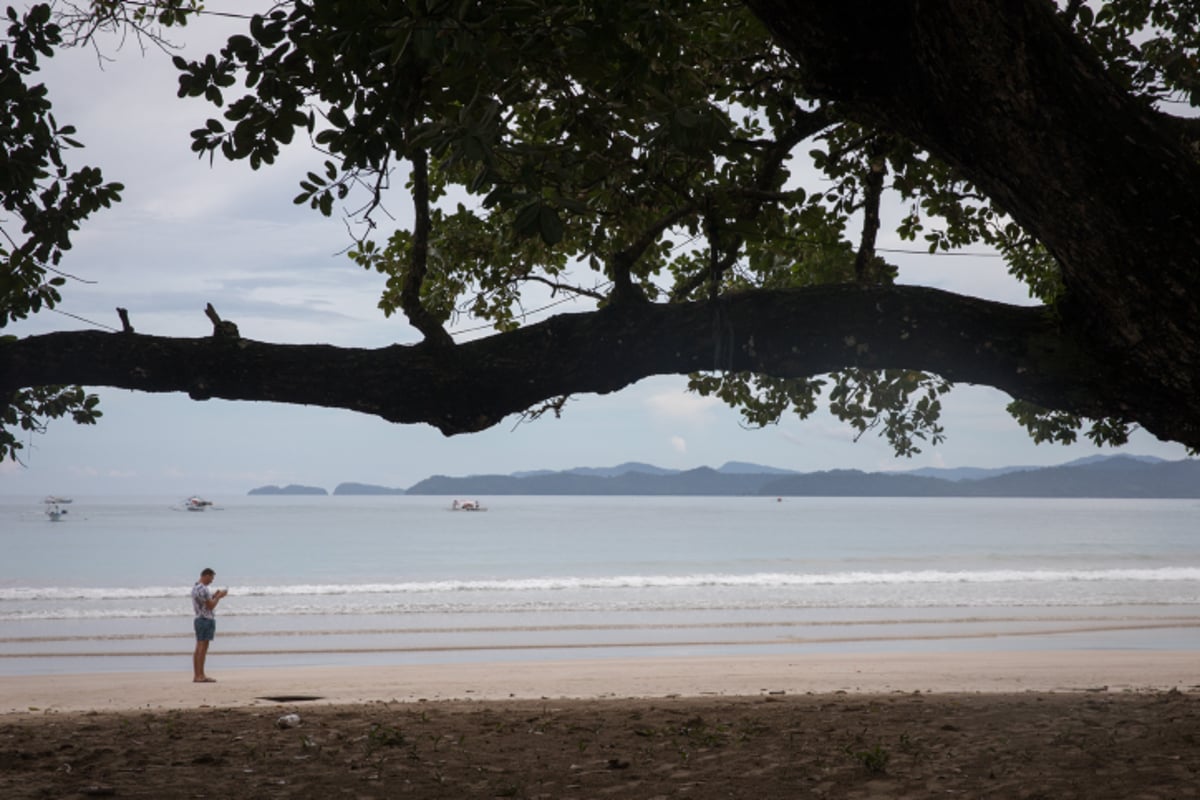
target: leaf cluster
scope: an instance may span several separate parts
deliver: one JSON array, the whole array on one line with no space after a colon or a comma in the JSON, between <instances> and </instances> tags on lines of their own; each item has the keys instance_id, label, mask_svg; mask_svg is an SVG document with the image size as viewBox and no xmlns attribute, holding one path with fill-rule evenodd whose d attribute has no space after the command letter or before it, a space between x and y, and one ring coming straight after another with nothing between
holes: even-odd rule
<instances>
[{"instance_id":1,"label":"leaf cluster","mask_svg":"<svg viewBox=\"0 0 1200 800\"><path fill-rule=\"evenodd\" d=\"M1079 36L1103 55L1113 77L1134 94L1151 102L1182 102L1194 108L1200 106L1200 5L1192 0L1111 0L1098 6L1073 0L1062 12Z\"/></svg>"},{"instance_id":2,"label":"leaf cluster","mask_svg":"<svg viewBox=\"0 0 1200 800\"><path fill-rule=\"evenodd\" d=\"M86 166L73 170L66 164L65 151L83 146L76 140L73 126L59 124L54 118L46 86L32 82L42 58L50 58L62 43L63 30L53 19L49 4L35 4L22 15L10 6L6 10L7 27L0 45L0 153L4 153L0 183L0 328L60 303L66 276L58 269L65 252L71 248L71 236L90 215L119 201L123 185L105 182L99 169ZM80 387L41 387L15 393L7 401L0 416L0 460L11 457L23 446L14 431L41 432L47 419L70 415L79 423L94 422L99 415L95 396L85 395Z\"/></svg>"},{"instance_id":3,"label":"leaf cluster","mask_svg":"<svg viewBox=\"0 0 1200 800\"><path fill-rule=\"evenodd\" d=\"M87 393L79 386L43 386L17 392L0 406L0 460L8 459L19 460L17 453L26 446L17 432L29 435L45 432L48 420L68 416L77 424L94 424L102 414L98 407L99 399L96 395Z\"/></svg>"},{"instance_id":4,"label":"leaf cluster","mask_svg":"<svg viewBox=\"0 0 1200 800\"><path fill-rule=\"evenodd\" d=\"M1008 412L1028 433L1035 443L1049 442L1069 445L1077 441L1079 431L1087 421L1078 415L1043 408L1026 401L1014 401L1007 405ZM1125 444L1134 428L1129 422L1117 419L1091 420L1085 435L1093 444L1117 446Z\"/></svg>"},{"instance_id":5,"label":"leaf cluster","mask_svg":"<svg viewBox=\"0 0 1200 800\"><path fill-rule=\"evenodd\" d=\"M118 201L123 187L120 183L105 183L99 169L85 166L73 171L66 164L65 150L82 146L74 137L75 127L56 123L44 84L31 84L30 78L38 71L40 58L50 58L62 40L62 29L52 21L50 6L38 3L21 17L11 6L7 10L8 28L0 49L0 151L5 153L4 169L0 171L0 204L6 215L0 222L0 262L5 266L0 275L0 328L61 301L59 289L66 281L57 268L81 222L96 211Z\"/></svg>"}]
</instances>

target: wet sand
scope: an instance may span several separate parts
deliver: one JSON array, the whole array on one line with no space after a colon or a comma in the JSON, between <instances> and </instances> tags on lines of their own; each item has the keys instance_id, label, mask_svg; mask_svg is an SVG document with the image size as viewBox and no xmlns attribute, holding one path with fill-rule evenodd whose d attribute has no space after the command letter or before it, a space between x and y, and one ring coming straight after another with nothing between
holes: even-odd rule
<instances>
[{"instance_id":1,"label":"wet sand","mask_svg":"<svg viewBox=\"0 0 1200 800\"><path fill-rule=\"evenodd\" d=\"M386 701L628 698L782 695L813 693L976 692L1196 691L1200 684L1200 655L1194 652L1086 651L898 653L575 660L348 667L310 667L222 670L220 653L209 656L209 672L216 684L192 684L189 663L181 659L179 672L117 673L0 677L0 714L59 712L223 708L271 704L265 697L305 696L309 703L341 704Z\"/></svg>"}]
</instances>

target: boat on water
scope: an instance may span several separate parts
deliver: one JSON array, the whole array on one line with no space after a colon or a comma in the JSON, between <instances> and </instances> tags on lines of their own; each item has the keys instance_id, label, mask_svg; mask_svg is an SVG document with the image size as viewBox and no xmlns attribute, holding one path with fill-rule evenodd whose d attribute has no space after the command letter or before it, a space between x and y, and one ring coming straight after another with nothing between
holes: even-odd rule
<instances>
[{"instance_id":1,"label":"boat on water","mask_svg":"<svg viewBox=\"0 0 1200 800\"><path fill-rule=\"evenodd\" d=\"M212 501L207 500L198 496L194 496L187 498L184 502L185 510L198 512L203 511L213 505Z\"/></svg>"},{"instance_id":2,"label":"boat on water","mask_svg":"<svg viewBox=\"0 0 1200 800\"><path fill-rule=\"evenodd\" d=\"M60 496L55 496L51 495L46 497L44 501L46 504L65 505L70 504L74 501L72 498Z\"/></svg>"},{"instance_id":3,"label":"boat on water","mask_svg":"<svg viewBox=\"0 0 1200 800\"><path fill-rule=\"evenodd\" d=\"M48 519L53 522L58 522L68 513L67 509L60 507L65 503L69 504L72 500L65 498L47 497L44 502L45 504L45 513Z\"/></svg>"},{"instance_id":4,"label":"boat on water","mask_svg":"<svg viewBox=\"0 0 1200 800\"><path fill-rule=\"evenodd\" d=\"M487 510L476 500L457 500L457 499L452 502L451 510L462 511L482 511Z\"/></svg>"}]
</instances>

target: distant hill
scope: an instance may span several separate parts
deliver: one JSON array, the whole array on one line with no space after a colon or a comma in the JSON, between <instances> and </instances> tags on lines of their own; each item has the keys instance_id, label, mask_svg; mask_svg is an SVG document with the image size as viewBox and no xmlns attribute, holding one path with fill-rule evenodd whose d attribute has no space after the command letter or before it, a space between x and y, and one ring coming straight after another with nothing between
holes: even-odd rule
<instances>
[{"instance_id":1,"label":"distant hill","mask_svg":"<svg viewBox=\"0 0 1200 800\"><path fill-rule=\"evenodd\" d=\"M324 488L291 484L283 487L275 486L265 486L250 490L248 495L316 495L323 496L329 494Z\"/></svg>"},{"instance_id":2,"label":"distant hill","mask_svg":"<svg viewBox=\"0 0 1200 800\"><path fill-rule=\"evenodd\" d=\"M938 468L928 467L908 471L904 474L938 478L952 481L985 479L1016 472L1036 471L1045 468L1034 466L1008 466L997 468L978 468L972 467L950 468ZM1082 458L1059 465L1059 467L1069 467L1112 464L1120 468L1126 458L1146 463L1163 463L1163 459L1150 456L1132 456L1122 455L1114 456L1096 455Z\"/></svg>"},{"instance_id":3,"label":"distant hill","mask_svg":"<svg viewBox=\"0 0 1200 800\"><path fill-rule=\"evenodd\" d=\"M392 488L360 483L348 482L339 484L334 490L333 495L402 495L406 494L406 490L399 488Z\"/></svg>"},{"instance_id":4,"label":"distant hill","mask_svg":"<svg viewBox=\"0 0 1200 800\"><path fill-rule=\"evenodd\" d=\"M870 472L839 470L804 473L741 462L729 462L718 469L704 467L688 470L672 470L632 461L609 468L577 468L561 471L527 471L508 475L430 476L406 490L361 483L339 483L333 495L452 495L465 497L519 495L693 496L1003 497L1053 497L1200 498L1200 460L1190 459L1172 462L1151 457L1118 455L1089 457L1054 467L957 468L949 469L926 468L904 472ZM253 489L250 494L326 494L324 488L288 486Z\"/></svg>"},{"instance_id":5,"label":"distant hill","mask_svg":"<svg viewBox=\"0 0 1200 800\"><path fill-rule=\"evenodd\" d=\"M798 474L797 471L764 466L751 463L730 461L724 464L716 471L726 474L775 474L779 475L792 474Z\"/></svg>"},{"instance_id":6,"label":"distant hill","mask_svg":"<svg viewBox=\"0 0 1200 800\"><path fill-rule=\"evenodd\" d=\"M512 477L522 478L529 477L539 477L548 475L565 474L592 477L614 477L630 473L641 473L655 475L678 474L681 470L667 469L639 462L626 462L612 467L601 468L585 467L578 467L558 472L548 470L512 473Z\"/></svg>"},{"instance_id":7,"label":"distant hill","mask_svg":"<svg viewBox=\"0 0 1200 800\"><path fill-rule=\"evenodd\" d=\"M866 473L856 470L836 470L823 472L800 474L774 479L764 484L759 494L786 496L803 496L916 497L959 496L957 483L945 480L902 473Z\"/></svg>"},{"instance_id":8,"label":"distant hill","mask_svg":"<svg viewBox=\"0 0 1200 800\"><path fill-rule=\"evenodd\" d=\"M1076 466L1068 465L1011 473L969 483L964 486L971 496L1016 497L1086 497L1157 498L1200 498L1200 460L1185 460L1176 462L1150 461L1124 456L1115 456L1101 461L1094 461Z\"/></svg>"},{"instance_id":9,"label":"distant hill","mask_svg":"<svg viewBox=\"0 0 1200 800\"><path fill-rule=\"evenodd\" d=\"M1087 459L1051 468L1024 467L950 470L945 478L936 470L878 473L844 470L803 473L738 464L715 470L707 467L685 471L603 470L523 473L519 475L433 476L407 489L409 495L681 495L707 495L935 497L1093 497L1200 498L1200 460L1170 462L1144 457L1112 456Z\"/></svg>"},{"instance_id":10,"label":"distant hill","mask_svg":"<svg viewBox=\"0 0 1200 800\"><path fill-rule=\"evenodd\" d=\"M1014 472L1041 469L1040 467L1030 466L1008 466L1010 467L990 468L962 467L958 468L945 468L929 467L916 469L900 473L921 477L928 477L951 481L972 480L977 480Z\"/></svg>"}]
</instances>

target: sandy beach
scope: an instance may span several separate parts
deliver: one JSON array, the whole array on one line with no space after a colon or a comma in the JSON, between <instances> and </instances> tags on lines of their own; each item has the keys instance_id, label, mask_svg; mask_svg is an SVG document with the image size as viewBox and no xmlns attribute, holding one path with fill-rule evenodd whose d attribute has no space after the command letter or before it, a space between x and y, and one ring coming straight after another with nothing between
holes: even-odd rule
<instances>
[{"instance_id":1,"label":"sandy beach","mask_svg":"<svg viewBox=\"0 0 1200 800\"><path fill-rule=\"evenodd\" d=\"M368 798L397 797L657 798L662 797L841 797L1200 798L1200 661L1194 652L1040 652L586 660L350 668L301 668L221 671L218 654L209 663L217 684L192 684L187 671L0 678L0 798L175 797L275 798L325 796Z\"/></svg>"},{"instance_id":2,"label":"sandy beach","mask_svg":"<svg viewBox=\"0 0 1200 800\"><path fill-rule=\"evenodd\" d=\"M841 692L860 694L916 693L1127 692L1179 691L1200 693L1200 656L1193 652L1084 651L809 654L798 656L750 656L451 663L422 665L221 670L221 654L215 651L208 664L217 684L192 684L184 659L179 672L95 673L0 678L0 714L14 714L274 706L273 697L305 696L307 705L464 700L590 699L827 694Z\"/></svg>"}]
</instances>

